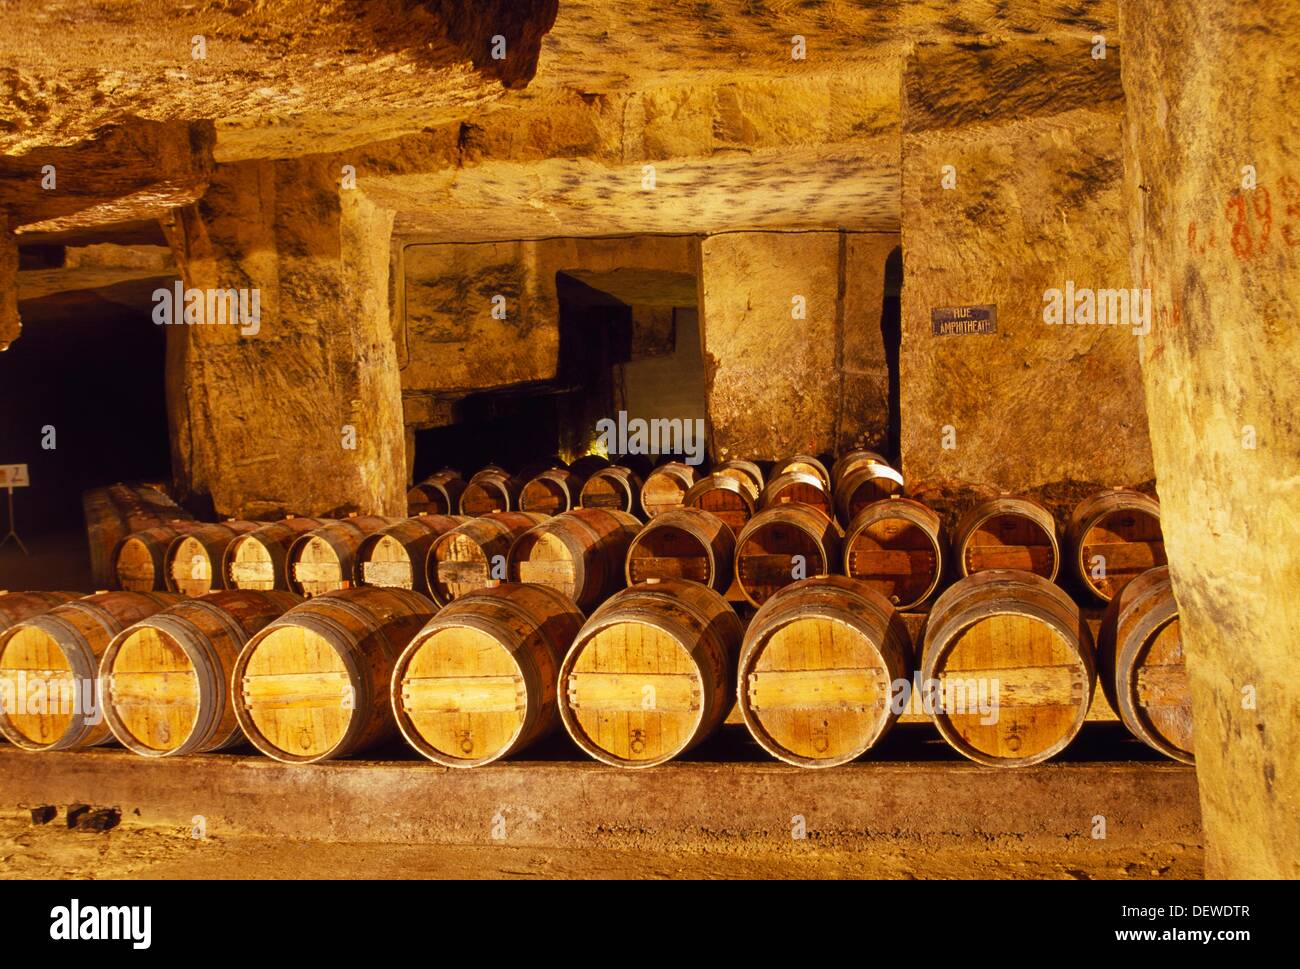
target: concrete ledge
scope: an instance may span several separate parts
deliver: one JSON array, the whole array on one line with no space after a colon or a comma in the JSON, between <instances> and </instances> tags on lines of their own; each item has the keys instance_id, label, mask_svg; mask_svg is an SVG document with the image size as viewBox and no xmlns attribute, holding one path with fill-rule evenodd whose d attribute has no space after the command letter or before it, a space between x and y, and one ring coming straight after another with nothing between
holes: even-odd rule
<instances>
[{"instance_id":1,"label":"concrete ledge","mask_svg":"<svg viewBox=\"0 0 1300 969\"><path fill-rule=\"evenodd\" d=\"M803 816L808 838L826 844L881 839L939 844L948 841L1013 839L1027 844L1091 839L1095 816L1104 816L1108 845L1166 842L1201 843L1195 770L1168 762L1069 762L1002 771L957 761L864 762L813 772L771 762L681 762L646 771L622 771L587 761L507 762L476 770L451 770L418 760L347 761L294 767L253 755L209 755L155 761L115 749L35 754L0 746L0 809L81 802L121 808L124 823L189 826L203 816L208 835L247 833L304 839L379 843L492 844L494 829L514 845L558 846L699 843L757 839L789 846L794 815Z\"/></svg>"}]
</instances>

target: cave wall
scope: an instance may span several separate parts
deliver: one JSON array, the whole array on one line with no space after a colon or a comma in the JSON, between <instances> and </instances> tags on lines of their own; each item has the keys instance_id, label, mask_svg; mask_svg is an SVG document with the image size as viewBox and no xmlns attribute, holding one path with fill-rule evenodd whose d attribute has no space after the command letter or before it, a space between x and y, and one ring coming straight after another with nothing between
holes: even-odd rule
<instances>
[{"instance_id":1,"label":"cave wall","mask_svg":"<svg viewBox=\"0 0 1300 969\"><path fill-rule=\"evenodd\" d=\"M1044 292L1054 288L1127 288L1136 285L1129 272L1121 145L1123 102L1118 51L1095 60L1086 34L1054 44L1011 43L975 50L947 44L916 50L904 72L902 187L903 269L901 372L901 439L904 473L910 483L945 482L1016 491L1067 479L1109 486L1138 484L1154 477L1133 325L1049 325L1044 322ZM933 310L995 305L996 332L935 334Z\"/></svg>"},{"instance_id":2,"label":"cave wall","mask_svg":"<svg viewBox=\"0 0 1300 969\"><path fill-rule=\"evenodd\" d=\"M207 195L196 205L181 209L168 227L186 287L258 290L262 317L257 327L214 324L168 326L168 385L172 422L174 472L185 494L210 497L218 514L263 519L281 514L404 513L405 454L397 357L389 316L388 279L392 216L337 185L338 168L323 159L253 161L218 167Z\"/></svg>"},{"instance_id":3,"label":"cave wall","mask_svg":"<svg viewBox=\"0 0 1300 969\"><path fill-rule=\"evenodd\" d=\"M849 444L879 445L886 430L888 375L880 326L886 260L899 238L889 233L805 232L734 232L706 237L700 245L701 323L712 453L718 459L774 460L798 452L821 454Z\"/></svg>"},{"instance_id":4,"label":"cave wall","mask_svg":"<svg viewBox=\"0 0 1300 969\"><path fill-rule=\"evenodd\" d=\"M0 210L0 351L7 349L10 343L17 339L21 331L21 324L18 312L18 292L17 277L19 261L18 247L14 236L9 227L7 216Z\"/></svg>"},{"instance_id":5,"label":"cave wall","mask_svg":"<svg viewBox=\"0 0 1300 969\"><path fill-rule=\"evenodd\" d=\"M1153 290L1157 319L1141 356L1166 541L1192 691L1197 769L1209 877L1296 878L1300 873L1300 619L1294 604L1300 585L1300 460L1295 403L1300 392L1300 338L1294 321L1300 301L1300 117L1293 108L1300 93L1300 1L1284 0L1265 5L1225 5L1215 0L1190 0L1150 19L1145 3L1121 0L1125 47L1125 198L1133 229L1132 272Z\"/></svg>"}]
</instances>

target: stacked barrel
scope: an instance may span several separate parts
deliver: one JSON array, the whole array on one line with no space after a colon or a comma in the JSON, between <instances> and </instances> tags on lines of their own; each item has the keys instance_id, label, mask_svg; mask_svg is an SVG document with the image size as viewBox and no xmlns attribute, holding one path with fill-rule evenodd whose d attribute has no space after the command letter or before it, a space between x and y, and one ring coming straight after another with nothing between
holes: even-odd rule
<instances>
[{"instance_id":1,"label":"stacked barrel","mask_svg":"<svg viewBox=\"0 0 1300 969\"><path fill-rule=\"evenodd\" d=\"M443 469L411 487L408 518L358 515L212 523L152 520L119 540L113 565L122 592L0 594L0 733L25 750L74 749L115 739L138 755L158 757L222 750L244 743L289 764L361 755L397 738L445 767L477 768L517 754L561 728L591 758L622 768L653 768L696 748L735 710L755 742L773 757L804 769L841 766L875 749L906 711L926 714L953 750L982 765L1019 768L1052 758L1073 741L1089 712L1097 685L1131 734L1167 756L1191 762L1193 749L1187 677L1155 499L1118 488L1083 496L1066 516L1039 498L1007 494L930 504L908 495L902 474L878 453L859 449L829 461L799 453L767 466L736 458L713 465L550 458L514 472L493 464L469 476Z\"/></svg>"}]
</instances>

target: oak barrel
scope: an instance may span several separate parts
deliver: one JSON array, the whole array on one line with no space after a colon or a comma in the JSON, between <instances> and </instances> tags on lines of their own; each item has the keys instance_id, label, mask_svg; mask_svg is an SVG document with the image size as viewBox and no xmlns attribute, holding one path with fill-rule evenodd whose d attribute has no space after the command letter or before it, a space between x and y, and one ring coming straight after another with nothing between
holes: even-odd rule
<instances>
[{"instance_id":1,"label":"oak barrel","mask_svg":"<svg viewBox=\"0 0 1300 969\"><path fill-rule=\"evenodd\" d=\"M747 627L739 662L738 703L744 721L754 739L773 756L800 767L828 767L850 762L874 746L903 711L896 699L895 684L911 680L914 660L906 627L892 604L865 583L838 574L801 580L779 591L760 608Z\"/></svg>"},{"instance_id":2,"label":"oak barrel","mask_svg":"<svg viewBox=\"0 0 1300 969\"><path fill-rule=\"evenodd\" d=\"M724 720L733 697L736 659L742 637L741 622L723 596L702 585L677 579L635 585L615 595L593 614L578 633L561 666L559 678L561 716L566 730L581 749L604 763L627 768L650 767L668 761L695 746Z\"/></svg>"},{"instance_id":3,"label":"oak barrel","mask_svg":"<svg viewBox=\"0 0 1300 969\"><path fill-rule=\"evenodd\" d=\"M455 514L459 507L459 499L466 485L459 471L451 469L443 469L414 485L407 493L408 509L418 509L410 514L417 514L421 511L430 514Z\"/></svg>"},{"instance_id":4,"label":"oak barrel","mask_svg":"<svg viewBox=\"0 0 1300 969\"><path fill-rule=\"evenodd\" d=\"M760 498L760 507L767 508L795 502L800 502L816 508L828 517L835 517L834 503L830 493L819 476L807 471L791 470L771 477Z\"/></svg>"},{"instance_id":5,"label":"oak barrel","mask_svg":"<svg viewBox=\"0 0 1300 969\"><path fill-rule=\"evenodd\" d=\"M611 466L609 459L597 454L587 454L578 458L568 465L569 470L584 479L604 468Z\"/></svg>"},{"instance_id":6,"label":"oak barrel","mask_svg":"<svg viewBox=\"0 0 1300 969\"><path fill-rule=\"evenodd\" d=\"M1057 754L1076 736L1086 717L1095 687L1095 652L1091 634L1076 605L1065 592L1044 577L1021 570L989 570L961 579L941 595L931 610L925 629L922 657L926 707L946 741L965 756L981 764L1012 767L1039 763Z\"/></svg>"},{"instance_id":7,"label":"oak barrel","mask_svg":"<svg viewBox=\"0 0 1300 969\"><path fill-rule=\"evenodd\" d=\"M331 523L332 519L291 516L236 537L227 547L223 562L223 572L227 588L249 589L263 591L289 589L288 561L290 548L299 537Z\"/></svg>"},{"instance_id":8,"label":"oak barrel","mask_svg":"<svg viewBox=\"0 0 1300 969\"><path fill-rule=\"evenodd\" d=\"M464 515L479 516L499 511L517 511L521 484L518 480L503 470L495 467L478 471L466 486L459 499L459 512Z\"/></svg>"},{"instance_id":9,"label":"oak barrel","mask_svg":"<svg viewBox=\"0 0 1300 969\"><path fill-rule=\"evenodd\" d=\"M590 610L624 585L624 566L629 544L642 525L636 518L626 513L604 509L578 509L547 519L518 537L507 554L507 573L511 582L537 583L553 588L574 600L581 609Z\"/></svg>"},{"instance_id":10,"label":"oak barrel","mask_svg":"<svg viewBox=\"0 0 1300 969\"><path fill-rule=\"evenodd\" d=\"M519 499L520 510L548 515L556 515L578 508L584 478L568 469L562 468L550 468L532 477L522 488Z\"/></svg>"},{"instance_id":11,"label":"oak barrel","mask_svg":"<svg viewBox=\"0 0 1300 969\"><path fill-rule=\"evenodd\" d=\"M813 475L821 482L823 489L829 494L832 489L832 477L824 464L816 456L804 454L797 454L776 462L771 468L768 476L769 480L773 479L790 472L794 472ZM882 459L876 463L885 463Z\"/></svg>"},{"instance_id":12,"label":"oak barrel","mask_svg":"<svg viewBox=\"0 0 1300 969\"><path fill-rule=\"evenodd\" d=\"M670 461L655 468L645 479L641 492L641 506L647 517L653 517L671 508L680 507L684 502L685 497L696 479L695 468L681 462Z\"/></svg>"},{"instance_id":13,"label":"oak barrel","mask_svg":"<svg viewBox=\"0 0 1300 969\"><path fill-rule=\"evenodd\" d=\"M121 591L100 593L68 602L16 624L0 634L0 731L13 743L28 750L62 750L96 745L110 738L100 707L98 680L99 661L112 638L129 626L178 601L179 597L170 593Z\"/></svg>"},{"instance_id":14,"label":"oak barrel","mask_svg":"<svg viewBox=\"0 0 1300 969\"><path fill-rule=\"evenodd\" d=\"M889 462L879 453L863 449L856 449L845 453L838 458L832 466L830 474L830 483L832 490L838 490L842 477L848 472L858 467L873 463L875 464L889 466Z\"/></svg>"},{"instance_id":15,"label":"oak barrel","mask_svg":"<svg viewBox=\"0 0 1300 969\"><path fill-rule=\"evenodd\" d=\"M712 473L729 475L751 483L750 490L757 495L764 487L765 477L760 467L755 462L739 459L730 459L713 466Z\"/></svg>"},{"instance_id":16,"label":"oak barrel","mask_svg":"<svg viewBox=\"0 0 1300 969\"><path fill-rule=\"evenodd\" d=\"M746 525L737 538L735 564L737 585L747 601L759 607L778 590L804 578L828 574L837 568L840 560L841 535L834 521L816 509L799 502L777 506L761 511Z\"/></svg>"},{"instance_id":17,"label":"oak barrel","mask_svg":"<svg viewBox=\"0 0 1300 969\"><path fill-rule=\"evenodd\" d=\"M1113 489L1101 492L1083 500L1074 509L1067 531L1073 569L1086 587L1101 599L1109 602L1132 579L1149 569L1164 565L1166 561L1158 503L1149 496L1131 490Z\"/></svg>"},{"instance_id":18,"label":"oak barrel","mask_svg":"<svg viewBox=\"0 0 1300 969\"><path fill-rule=\"evenodd\" d=\"M886 464L868 459L850 462L843 470L835 486L834 497L836 510L842 522L847 523L864 507L872 502L888 498L904 492L904 479L898 471Z\"/></svg>"},{"instance_id":19,"label":"oak barrel","mask_svg":"<svg viewBox=\"0 0 1300 969\"><path fill-rule=\"evenodd\" d=\"M262 527L267 523L232 520L224 522L206 524L173 540L164 554L164 577L167 590L187 596L197 596L228 587L222 566L227 549L236 538Z\"/></svg>"},{"instance_id":20,"label":"oak barrel","mask_svg":"<svg viewBox=\"0 0 1300 969\"><path fill-rule=\"evenodd\" d=\"M1061 558L1056 523L1051 513L1039 503L1030 499L1015 497L998 497L985 500L971 508L958 522L953 541L953 554L962 576L990 569L1015 569L1033 572L1051 581L1057 577Z\"/></svg>"},{"instance_id":21,"label":"oak barrel","mask_svg":"<svg viewBox=\"0 0 1300 969\"><path fill-rule=\"evenodd\" d=\"M362 542L368 536L397 523L403 519L378 516L355 516L331 522L301 536L295 540L289 551L288 586L291 591L308 597L352 586L356 570L356 556Z\"/></svg>"},{"instance_id":22,"label":"oak barrel","mask_svg":"<svg viewBox=\"0 0 1300 969\"><path fill-rule=\"evenodd\" d=\"M625 574L628 584L632 585L654 579L682 579L704 584L723 594L731 587L734 574L735 537L731 528L715 515L697 508L684 507L667 511L655 517L633 538L626 555Z\"/></svg>"},{"instance_id":23,"label":"oak barrel","mask_svg":"<svg viewBox=\"0 0 1300 969\"><path fill-rule=\"evenodd\" d=\"M843 546L843 565L845 575L862 581L887 598L900 610L911 609L923 602L936 590L942 578L946 556L946 540L939 515L925 505L912 499L894 497L865 506L849 524Z\"/></svg>"},{"instance_id":24,"label":"oak barrel","mask_svg":"<svg viewBox=\"0 0 1300 969\"><path fill-rule=\"evenodd\" d=\"M357 549L355 583L359 586L376 586L405 588L428 594L425 562L433 545L439 537L472 519L462 515L424 514L397 522L365 537Z\"/></svg>"},{"instance_id":25,"label":"oak barrel","mask_svg":"<svg viewBox=\"0 0 1300 969\"><path fill-rule=\"evenodd\" d=\"M0 593L0 632L27 619L45 612L66 602L84 597L85 593L79 592L36 592L20 592Z\"/></svg>"},{"instance_id":26,"label":"oak barrel","mask_svg":"<svg viewBox=\"0 0 1300 969\"><path fill-rule=\"evenodd\" d=\"M112 639L99 666L105 717L114 736L129 749L144 756L157 757L206 752L231 747L244 741L230 697L231 674L240 651L251 636L303 600L299 596L284 591L225 590L185 599L130 626Z\"/></svg>"},{"instance_id":27,"label":"oak barrel","mask_svg":"<svg viewBox=\"0 0 1300 969\"><path fill-rule=\"evenodd\" d=\"M583 623L584 615L568 597L546 586L506 583L473 591L443 608L420 630L398 659L392 679L391 698L397 725L408 742L424 756L447 767L478 767L519 751L559 726L556 684L560 662Z\"/></svg>"},{"instance_id":28,"label":"oak barrel","mask_svg":"<svg viewBox=\"0 0 1300 969\"><path fill-rule=\"evenodd\" d=\"M436 603L443 605L471 591L507 580L507 555L516 538L547 519L544 515L521 512L498 512L469 520L436 539L426 558L426 579L430 595Z\"/></svg>"},{"instance_id":29,"label":"oak barrel","mask_svg":"<svg viewBox=\"0 0 1300 969\"><path fill-rule=\"evenodd\" d=\"M309 763L357 754L396 735L390 695L393 668L402 651L437 610L428 598L411 590L369 587L324 593L292 609L250 638L237 658L231 679L237 719L248 740L266 755L288 763Z\"/></svg>"},{"instance_id":30,"label":"oak barrel","mask_svg":"<svg viewBox=\"0 0 1300 969\"><path fill-rule=\"evenodd\" d=\"M696 481L684 496L683 505L709 512L725 523L737 534L753 516L757 506L759 494L757 486L748 477L714 472Z\"/></svg>"},{"instance_id":31,"label":"oak barrel","mask_svg":"<svg viewBox=\"0 0 1300 969\"><path fill-rule=\"evenodd\" d=\"M118 587L126 591L161 591L165 589L166 553L171 544L180 536L189 534L203 526L199 521L177 520L164 525L158 525L132 533L121 540L112 552L113 569Z\"/></svg>"},{"instance_id":32,"label":"oak barrel","mask_svg":"<svg viewBox=\"0 0 1300 969\"><path fill-rule=\"evenodd\" d=\"M1181 637L1179 613L1172 589L1167 565L1148 570L1125 584L1108 606L1098 636L1098 674L1104 693L1123 723L1136 737L1167 756L1186 763L1194 763L1193 725L1189 683Z\"/></svg>"},{"instance_id":33,"label":"oak barrel","mask_svg":"<svg viewBox=\"0 0 1300 969\"><path fill-rule=\"evenodd\" d=\"M632 513L641 511L640 498L642 487L642 479L633 469L619 465L612 465L594 472L584 483L580 492L580 506L586 508L602 508Z\"/></svg>"}]
</instances>

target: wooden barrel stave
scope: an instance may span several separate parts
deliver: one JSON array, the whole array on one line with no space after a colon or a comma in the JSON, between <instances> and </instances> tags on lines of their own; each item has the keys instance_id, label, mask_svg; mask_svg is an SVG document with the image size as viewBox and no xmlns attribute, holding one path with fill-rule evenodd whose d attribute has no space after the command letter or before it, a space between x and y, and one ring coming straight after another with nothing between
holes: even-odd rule
<instances>
[{"instance_id":1,"label":"wooden barrel stave","mask_svg":"<svg viewBox=\"0 0 1300 969\"><path fill-rule=\"evenodd\" d=\"M1184 763L1195 763L1191 696L1180 629L1179 612L1173 593L1167 565L1146 571L1125 585L1107 607L1098 637L1098 675L1108 701L1132 734L1154 749Z\"/></svg>"},{"instance_id":2,"label":"wooden barrel stave","mask_svg":"<svg viewBox=\"0 0 1300 969\"><path fill-rule=\"evenodd\" d=\"M735 563L736 583L750 605L760 606L779 589L803 578L828 574L839 567L841 538L839 530L833 521L816 509L800 503L791 503L762 510L748 523L737 538ZM796 560L796 556L802 556L802 564Z\"/></svg>"},{"instance_id":3,"label":"wooden barrel stave","mask_svg":"<svg viewBox=\"0 0 1300 969\"><path fill-rule=\"evenodd\" d=\"M402 589L370 587L323 593L294 608L251 637L239 654L231 677L237 721L252 744L270 757L288 763L310 763L358 754L396 736L397 732L390 699L392 672L400 654L436 611L435 605L419 593Z\"/></svg>"},{"instance_id":4,"label":"wooden barrel stave","mask_svg":"<svg viewBox=\"0 0 1300 969\"><path fill-rule=\"evenodd\" d=\"M566 730L582 750L604 763L629 769L659 765L689 750L714 730L725 718L734 689L736 658L742 636L741 623L723 596L702 585L675 579L629 587L611 598L583 625L562 664L559 677L561 718Z\"/></svg>"},{"instance_id":5,"label":"wooden barrel stave","mask_svg":"<svg viewBox=\"0 0 1300 969\"><path fill-rule=\"evenodd\" d=\"M913 668L912 649L905 625L892 604L866 584L846 577L835 575L802 580L781 590L760 608L747 627L740 657L737 696L741 716L754 739L775 757L801 767L828 767L847 763L871 749L898 718L902 708L895 700L895 683L910 680Z\"/></svg>"},{"instance_id":6,"label":"wooden barrel stave","mask_svg":"<svg viewBox=\"0 0 1300 969\"><path fill-rule=\"evenodd\" d=\"M161 757L226 749L244 741L230 697L231 674L240 650L250 637L303 599L285 591L226 590L185 599L132 625L113 638L99 663L105 719L112 733L127 748L142 756Z\"/></svg>"},{"instance_id":7,"label":"wooden barrel stave","mask_svg":"<svg viewBox=\"0 0 1300 969\"><path fill-rule=\"evenodd\" d=\"M1042 576L1019 570L988 570L963 578L943 593L932 608L925 629L921 666L926 685L937 684L962 701L964 709L935 711L934 720L942 736L958 751L976 762L996 766L1018 767L1045 761L1060 751L1076 736L1085 719L1095 688L1095 649L1090 631L1071 598ZM987 699L987 709L978 708Z\"/></svg>"},{"instance_id":8,"label":"wooden barrel stave","mask_svg":"<svg viewBox=\"0 0 1300 969\"><path fill-rule=\"evenodd\" d=\"M84 597L85 593L77 592L35 592L18 592L0 593L0 632L25 620L48 611L66 602Z\"/></svg>"},{"instance_id":9,"label":"wooden barrel stave","mask_svg":"<svg viewBox=\"0 0 1300 969\"><path fill-rule=\"evenodd\" d=\"M931 509L912 499L897 497L867 505L850 523L843 546L843 568L846 575L865 582L892 602L901 610L911 609L928 599L938 587L943 574L947 547L940 517Z\"/></svg>"},{"instance_id":10,"label":"wooden barrel stave","mask_svg":"<svg viewBox=\"0 0 1300 969\"><path fill-rule=\"evenodd\" d=\"M633 585L654 579L681 579L704 584L723 594L730 588L734 575L735 537L731 529L717 517L701 509L684 507L667 511L657 516L634 536L628 548L625 565L625 577L628 584Z\"/></svg>"},{"instance_id":11,"label":"wooden barrel stave","mask_svg":"<svg viewBox=\"0 0 1300 969\"><path fill-rule=\"evenodd\" d=\"M559 664L585 619L572 600L546 586L509 583L473 591L446 606L422 628L399 658L393 673L391 698L398 727L412 747L429 759L449 767L475 768L518 752L559 726L556 686Z\"/></svg>"},{"instance_id":12,"label":"wooden barrel stave","mask_svg":"<svg viewBox=\"0 0 1300 969\"><path fill-rule=\"evenodd\" d=\"M169 593L120 591L102 593L73 600L12 626L0 635L0 687L4 697L4 712L0 712L0 732L16 745L29 750L64 750L96 745L110 739L110 731L99 710L98 668L100 659L112 639L125 628L177 602L179 597Z\"/></svg>"}]
</instances>

